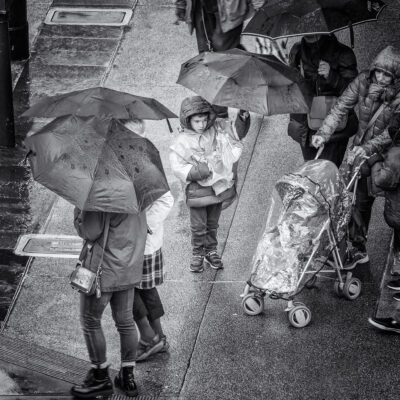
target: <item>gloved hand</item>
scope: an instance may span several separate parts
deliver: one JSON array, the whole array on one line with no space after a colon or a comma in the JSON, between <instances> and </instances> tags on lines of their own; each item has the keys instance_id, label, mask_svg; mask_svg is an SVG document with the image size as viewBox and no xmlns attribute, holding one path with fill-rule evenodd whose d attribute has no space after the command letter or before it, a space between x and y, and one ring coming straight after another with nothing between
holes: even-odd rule
<instances>
[{"instance_id":1,"label":"gloved hand","mask_svg":"<svg viewBox=\"0 0 400 400\"><path fill-rule=\"evenodd\" d=\"M211 172L206 163L202 162L199 163L199 164L192 167L187 177L187 180L192 181L197 181L202 180L208 178L211 174Z\"/></svg>"}]
</instances>

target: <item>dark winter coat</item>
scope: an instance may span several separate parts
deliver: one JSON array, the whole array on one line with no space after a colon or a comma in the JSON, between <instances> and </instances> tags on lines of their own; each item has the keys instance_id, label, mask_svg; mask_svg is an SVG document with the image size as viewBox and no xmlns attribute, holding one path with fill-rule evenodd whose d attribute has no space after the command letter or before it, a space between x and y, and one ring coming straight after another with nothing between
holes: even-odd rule
<instances>
[{"instance_id":1,"label":"dark winter coat","mask_svg":"<svg viewBox=\"0 0 400 400\"><path fill-rule=\"evenodd\" d=\"M400 147L395 146L389 149L383 162L379 163L377 168L373 169L372 180L375 185L385 191L385 203L384 214L387 224L393 228L400 229Z\"/></svg>"},{"instance_id":2,"label":"dark winter coat","mask_svg":"<svg viewBox=\"0 0 400 400\"><path fill-rule=\"evenodd\" d=\"M400 53L390 46L380 52L371 65L369 70L361 72L349 85L340 97L324 121L318 133L327 140L331 137L342 118L358 105L359 127L353 142L353 146L362 146L365 150L368 156L376 152L382 152L391 145L391 140L386 128L387 128L400 102L400 96L396 93L396 89L400 76ZM385 71L392 75L394 79L394 84L385 89L379 96L370 92L371 83L376 83L374 71L380 69ZM384 108L371 128L365 132L369 122L382 103Z\"/></svg>"},{"instance_id":3,"label":"dark winter coat","mask_svg":"<svg viewBox=\"0 0 400 400\"><path fill-rule=\"evenodd\" d=\"M108 237L105 246L100 282L101 292L111 292L125 290L133 287L142 280L143 258L147 233L147 225L145 212L138 214L126 214L110 213L110 223ZM95 272L100 262L103 247L105 223L107 213L101 212L82 212L75 207L74 216L74 224L79 236L93 244L93 247L88 252L83 264L91 270Z\"/></svg>"},{"instance_id":4,"label":"dark winter coat","mask_svg":"<svg viewBox=\"0 0 400 400\"><path fill-rule=\"evenodd\" d=\"M221 27L223 32L227 32L241 25L244 21L251 8L251 0L211 0L211 2L217 3ZM203 0L176 0L176 8L186 9L186 21L189 27L190 34L192 33L194 28L193 24L195 11L198 7L198 3Z\"/></svg>"},{"instance_id":5,"label":"dark winter coat","mask_svg":"<svg viewBox=\"0 0 400 400\"><path fill-rule=\"evenodd\" d=\"M323 35L316 43L310 44L303 39L292 47L289 56L289 61L290 65L299 70L307 81L315 96L340 96L349 84L358 74L356 58L353 51L348 47L338 41L335 36ZM315 132L308 129L307 119L305 114L291 114L291 121L288 128L288 132L291 137L300 142L303 146L306 144L309 134ZM341 132L336 132L331 141L335 141L346 140L357 132L357 117L352 113L345 128ZM318 74L319 61L326 61L330 66L330 71L327 80Z\"/></svg>"}]
</instances>

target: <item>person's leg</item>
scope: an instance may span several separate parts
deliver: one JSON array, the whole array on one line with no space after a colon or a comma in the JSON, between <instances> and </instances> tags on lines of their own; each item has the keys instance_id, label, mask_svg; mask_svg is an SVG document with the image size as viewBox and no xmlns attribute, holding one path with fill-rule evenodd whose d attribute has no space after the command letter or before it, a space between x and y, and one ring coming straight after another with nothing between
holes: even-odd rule
<instances>
[{"instance_id":1,"label":"person's leg","mask_svg":"<svg viewBox=\"0 0 400 400\"><path fill-rule=\"evenodd\" d=\"M148 311L142 297L142 293L146 290L136 288L135 290L133 308L133 313L134 319L136 323L140 333L140 339L146 342L150 341L156 335L152 328L149 322L148 317Z\"/></svg>"},{"instance_id":2,"label":"person's leg","mask_svg":"<svg viewBox=\"0 0 400 400\"><path fill-rule=\"evenodd\" d=\"M217 235L219 224L219 220L221 213L222 207L222 203L206 206L207 214L207 230L205 244L205 250L206 256L205 258L211 267L217 269L222 268L221 258L217 252L217 246L218 244Z\"/></svg>"},{"instance_id":3,"label":"person's leg","mask_svg":"<svg viewBox=\"0 0 400 400\"><path fill-rule=\"evenodd\" d=\"M138 334L133 317L132 309L134 300L134 294L135 288L130 288L132 289L114 292L110 301L112 315L120 337L121 363L121 368L119 373L115 379L115 385L122 390L129 396L134 396L138 393L136 384L134 380L134 370L138 345Z\"/></svg>"},{"instance_id":4,"label":"person's leg","mask_svg":"<svg viewBox=\"0 0 400 400\"><path fill-rule=\"evenodd\" d=\"M220 22L219 14L217 12L215 15L215 27L212 33L211 40L214 51L223 51L235 48L244 48L240 44L240 40L243 27L243 24L242 24L235 28L227 32L223 32Z\"/></svg>"},{"instance_id":5,"label":"person's leg","mask_svg":"<svg viewBox=\"0 0 400 400\"><path fill-rule=\"evenodd\" d=\"M307 145L303 146L304 145L300 145L303 157L303 160L306 161L313 160L315 157L317 153L317 149L313 147L311 147Z\"/></svg>"},{"instance_id":6,"label":"person's leg","mask_svg":"<svg viewBox=\"0 0 400 400\"><path fill-rule=\"evenodd\" d=\"M198 51L200 53L212 50L212 33L215 28L215 18L213 14L210 14L203 11L201 5L197 5L194 14L194 18L193 22L196 36Z\"/></svg>"},{"instance_id":7,"label":"person's leg","mask_svg":"<svg viewBox=\"0 0 400 400\"><path fill-rule=\"evenodd\" d=\"M362 219L363 228L362 233L363 231L364 241L363 239L364 248L367 239L368 229L371 216L372 208L375 198L369 195L368 187L367 178L359 178L356 194L356 207L359 211L361 215Z\"/></svg>"},{"instance_id":8,"label":"person's leg","mask_svg":"<svg viewBox=\"0 0 400 400\"><path fill-rule=\"evenodd\" d=\"M190 207L189 210L190 215L191 233L192 255L193 253L190 269L193 272L203 272L203 265L204 249L207 231L207 211L205 207Z\"/></svg>"},{"instance_id":9,"label":"person's leg","mask_svg":"<svg viewBox=\"0 0 400 400\"><path fill-rule=\"evenodd\" d=\"M166 339L161 327L160 319L164 314L164 310L156 287L149 289L142 290L141 297L148 313L145 323L148 324L148 329L152 331L152 336L142 337L140 342L137 357L137 361L142 361L146 359L151 355L167 349Z\"/></svg>"},{"instance_id":10,"label":"person's leg","mask_svg":"<svg viewBox=\"0 0 400 400\"><path fill-rule=\"evenodd\" d=\"M88 373L86 378L82 384L71 387L71 394L78 398L99 395L107 395L113 393L113 388L111 380L108 374L108 366L106 358L106 343L103 331L101 325L101 319L104 311L111 298L112 293L103 293L99 299L94 295L90 296L81 293L80 298L80 319L83 332L90 359L92 363L92 368Z\"/></svg>"}]
</instances>

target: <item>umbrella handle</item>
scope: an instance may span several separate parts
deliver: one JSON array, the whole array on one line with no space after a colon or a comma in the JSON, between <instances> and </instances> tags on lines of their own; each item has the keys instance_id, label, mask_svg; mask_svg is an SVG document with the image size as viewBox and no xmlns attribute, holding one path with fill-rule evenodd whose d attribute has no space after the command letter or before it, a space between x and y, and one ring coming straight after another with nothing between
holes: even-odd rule
<instances>
[{"instance_id":1,"label":"umbrella handle","mask_svg":"<svg viewBox=\"0 0 400 400\"><path fill-rule=\"evenodd\" d=\"M315 160L319 159L319 158L321 154L324 149L324 145L321 145L318 149L317 153L314 159Z\"/></svg>"}]
</instances>

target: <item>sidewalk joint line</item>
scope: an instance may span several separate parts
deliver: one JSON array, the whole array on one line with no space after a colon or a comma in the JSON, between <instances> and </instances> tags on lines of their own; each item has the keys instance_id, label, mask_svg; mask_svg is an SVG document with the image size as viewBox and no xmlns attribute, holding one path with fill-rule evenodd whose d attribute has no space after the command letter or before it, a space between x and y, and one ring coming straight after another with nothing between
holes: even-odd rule
<instances>
[{"instance_id":1,"label":"sidewalk joint line","mask_svg":"<svg viewBox=\"0 0 400 400\"><path fill-rule=\"evenodd\" d=\"M244 183L246 179L253 157L258 140L260 132L263 126L264 122L264 115L262 118L254 143L253 147L251 151L248 164L243 177L243 183L238 194L238 199L228 228L225 242L223 246L222 252L222 256L225 250L226 244L228 240L230 232L236 213L240 200L240 195L243 189ZM202 313L199 326L192 348L189 359L187 363L187 368L182 379L181 385L179 389L179 396L181 396L181 393L186 381L186 378L191 365L191 361L193 356L203 324L206 311L214 288L211 285L206 301L205 306ZM214 275L214 280L209 282L215 284L215 278L219 271L216 271Z\"/></svg>"}]
</instances>

